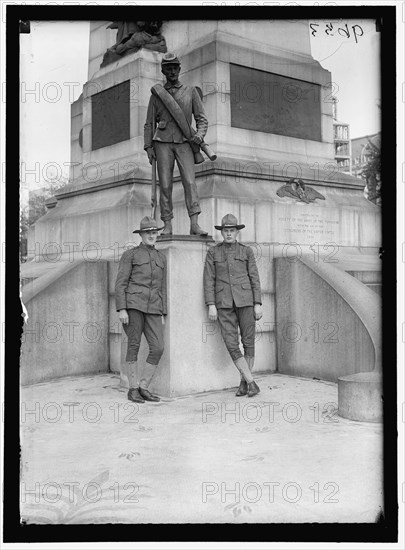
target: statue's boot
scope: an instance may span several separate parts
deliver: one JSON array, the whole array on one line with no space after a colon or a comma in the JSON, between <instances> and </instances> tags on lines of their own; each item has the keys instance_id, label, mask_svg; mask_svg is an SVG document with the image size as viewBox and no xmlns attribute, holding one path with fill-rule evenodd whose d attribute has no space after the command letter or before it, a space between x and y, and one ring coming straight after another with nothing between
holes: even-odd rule
<instances>
[{"instance_id":1,"label":"statue's boot","mask_svg":"<svg viewBox=\"0 0 405 550\"><path fill-rule=\"evenodd\" d=\"M172 235L173 233L171 220L166 220L168 221L164 221L164 229L162 230L161 235Z\"/></svg>"},{"instance_id":2,"label":"statue's boot","mask_svg":"<svg viewBox=\"0 0 405 550\"><path fill-rule=\"evenodd\" d=\"M190 234L193 235L207 236L208 232L205 231L199 226L198 221L198 214L194 214L190 216Z\"/></svg>"}]
</instances>

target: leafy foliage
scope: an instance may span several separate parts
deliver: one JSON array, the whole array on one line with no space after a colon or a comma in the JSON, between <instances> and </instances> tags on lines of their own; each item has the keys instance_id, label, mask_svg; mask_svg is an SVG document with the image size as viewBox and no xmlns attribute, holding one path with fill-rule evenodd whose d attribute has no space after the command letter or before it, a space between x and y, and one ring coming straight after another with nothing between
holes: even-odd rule
<instances>
[{"instance_id":1,"label":"leafy foliage","mask_svg":"<svg viewBox=\"0 0 405 550\"><path fill-rule=\"evenodd\" d=\"M381 149L369 140L368 139L367 150L367 163L361 173L362 177L366 180L366 190L368 199L375 204L381 205Z\"/></svg>"},{"instance_id":2,"label":"leafy foliage","mask_svg":"<svg viewBox=\"0 0 405 550\"><path fill-rule=\"evenodd\" d=\"M52 182L47 188L42 188L39 193L32 194L29 200L29 204L20 210L21 232L27 231L29 227L35 223L40 218L45 215L48 209L46 205L46 201L53 197L55 193L67 185L69 179L63 177L56 182Z\"/></svg>"},{"instance_id":3,"label":"leafy foliage","mask_svg":"<svg viewBox=\"0 0 405 550\"><path fill-rule=\"evenodd\" d=\"M26 205L20 209L20 257L21 261L25 261L27 252L27 237L29 228L36 223L36 221L46 214L48 210L46 202L55 195L55 193L64 187L68 184L68 178L62 176L61 178L56 181L51 183L48 188L43 188L36 193L31 195L28 206Z\"/></svg>"}]
</instances>

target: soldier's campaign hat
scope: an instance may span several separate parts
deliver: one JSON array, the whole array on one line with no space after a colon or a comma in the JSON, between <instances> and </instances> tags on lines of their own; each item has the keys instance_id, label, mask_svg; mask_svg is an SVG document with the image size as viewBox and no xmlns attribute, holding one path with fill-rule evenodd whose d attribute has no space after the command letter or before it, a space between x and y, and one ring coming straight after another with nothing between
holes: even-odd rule
<instances>
[{"instance_id":1,"label":"soldier's campaign hat","mask_svg":"<svg viewBox=\"0 0 405 550\"><path fill-rule=\"evenodd\" d=\"M146 216L141 220L140 225L140 229L138 230L134 230L133 233L139 233L147 231L159 231L163 229L163 227L158 228L157 223L152 217Z\"/></svg>"},{"instance_id":2,"label":"soldier's campaign hat","mask_svg":"<svg viewBox=\"0 0 405 550\"><path fill-rule=\"evenodd\" d=\"M176 64L180 65L180 62L176 55L176 54L168 52L164 54L162 59L161 64L162 68L165 65L172 64Z\"/></svg>"},{"instance_id":3,"label":"soldier's campaign hat","mask_svg":"<svg viewBox=\"0 0 405 550\"><path fill-rule=\"evenodd\" d=\"M221 230L227 228L234 228L234 227L238 230L245 228L245 224L238 224L238 221L236 217L232 214L227 214L222 218L221 225L221 226L214 225L217 230Z\"/></svg>"}]
</instances>

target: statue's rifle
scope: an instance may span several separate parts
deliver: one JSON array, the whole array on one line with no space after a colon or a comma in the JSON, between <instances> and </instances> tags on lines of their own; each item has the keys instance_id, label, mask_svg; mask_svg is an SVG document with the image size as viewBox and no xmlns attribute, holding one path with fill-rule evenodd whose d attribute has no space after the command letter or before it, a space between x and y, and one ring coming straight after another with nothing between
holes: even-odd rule
<instances>
[{"instance_id":1,"label":"statue's rifle","mask_svg":"<svg viewBox=\"0 0 405 550\"><path fill-rule=\"evenodd\" d=\"M151 203L151 217L156 220L157 197L157 180L156 159L155 155L152 159L152 180ZM153 127L152 136L154 135L156 122L155 119L155 107L153 104L152 117L152 123ZM154 155L156 154L154 151Z\"/></svg>"}]
</instances>

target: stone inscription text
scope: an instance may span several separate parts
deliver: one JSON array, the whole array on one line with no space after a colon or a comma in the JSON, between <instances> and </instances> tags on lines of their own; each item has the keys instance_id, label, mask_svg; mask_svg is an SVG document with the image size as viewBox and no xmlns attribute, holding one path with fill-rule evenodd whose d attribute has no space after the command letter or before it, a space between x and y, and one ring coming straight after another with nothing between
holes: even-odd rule
<instances>
[{"instance_id":1,"label":"stone inscription text","mask_svg":"<svg viewBox=\"0 0 405 550\"><path fill-rule=\"evenodd\" d=\"M290 227L289 231L290 231L292 237L296 237L298 241L301 236L315 240L321 237L325 237L325 239L333 238L339 227L339 220L329 220L318 214L310 212L312 213L304 213L293 216L279 217L279 220L282 224Z\"/></svg>"}]
</instances>

